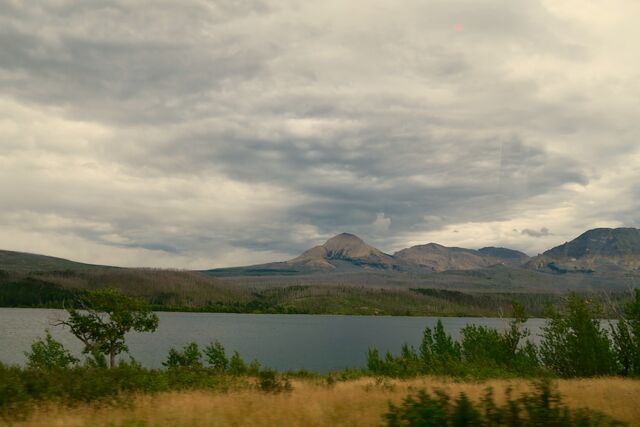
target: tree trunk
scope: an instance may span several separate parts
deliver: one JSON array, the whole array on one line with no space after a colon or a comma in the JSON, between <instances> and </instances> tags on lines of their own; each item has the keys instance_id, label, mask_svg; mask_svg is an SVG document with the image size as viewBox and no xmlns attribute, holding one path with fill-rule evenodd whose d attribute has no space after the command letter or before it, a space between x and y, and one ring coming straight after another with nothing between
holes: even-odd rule
<instances>
[{"instance_id":1,"label":"tree trunk","mask_svg":"<svg viewBox=\"0 0 640 427\"><path fill-rule=\"evenodd\" d=\"M115 366L115 352L111 351L113 352L110 352L110 368L114 368Z\"/></svg>"}]
</instances>

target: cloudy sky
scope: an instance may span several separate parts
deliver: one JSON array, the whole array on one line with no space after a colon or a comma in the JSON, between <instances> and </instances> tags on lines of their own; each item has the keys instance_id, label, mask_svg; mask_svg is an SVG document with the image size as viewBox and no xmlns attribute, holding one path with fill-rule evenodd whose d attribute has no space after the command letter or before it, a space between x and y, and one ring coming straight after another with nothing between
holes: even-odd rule
<instances>
[{"instance_id":1,"label":"cloudy sky","mask_svg":"<svg viewBox=\"0 0 640 427\"><path fill-rule=\"evenodd\" d=\"M429 241L473 248L500 244L535 254L597 226L640 226L640 24L640 3L636 0L381 0L319 1L266 0L42 1L0 0L0 247L113 265L200 268L240 265L285 259L342 231L353 232L386 252Z\"/></svg>"}]
</instances>

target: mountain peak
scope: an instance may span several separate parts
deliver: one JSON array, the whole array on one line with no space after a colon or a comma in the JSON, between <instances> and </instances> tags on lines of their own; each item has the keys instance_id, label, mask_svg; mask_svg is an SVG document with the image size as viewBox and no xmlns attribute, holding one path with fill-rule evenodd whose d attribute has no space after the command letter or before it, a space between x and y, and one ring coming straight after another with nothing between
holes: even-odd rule
<instances>
[{"instance_id":1,"label":"mountain peak","mask_svg":"<svg viewBox=\"0 0 640 427\"><path fill-rule=\"evenodd\" d=\"M590 272L624 270L640 270L640 230L636 228L596 228L587 231L570 241L548 250L528 263L528 267L541 270L550 270L554 272Z\"/></svg>"},{"instance_id":2,"label":"mountain peak","mask_svg":"<svg viewBox=\"0 0 640 427\"><path fill-rule=\"evenodd\" d=\"M585 232L573 240L556 247L545 252L544 255L552 257L561 257L580 258L598 256L618 257L623 256L636 255L640 255L640 230L635 228L596 228Z\"/></svg>"},{"instance_id":3,"label":"mountain peak","mask_svg":"<svg viewBox=\"0 0 640 427\"><path fill-rule=\"evenodd\" d=\"M292 265L307 265L305 266L327 269L335 269L338 264L344 262L356 265L375 268L393 268L394 262L392 257L373 247L365 243L362 239L355 235L350 233L341 233L327 240L323 245L317 246L308 250L298 257L287 262Z\"/></svg>"},{"instance_id":4,"label":"mountain peak","mask_svg":"<svg viewBox=\"0 0 640 427\"><path fill-rule=\"evenodd\" d=\"M353 234L347 233L341 233L331 238L325 242L322 246L328 250L350 250L361 249L368 250L370 247L362 239L357 236Z\"/></svg>"}]
</instances>

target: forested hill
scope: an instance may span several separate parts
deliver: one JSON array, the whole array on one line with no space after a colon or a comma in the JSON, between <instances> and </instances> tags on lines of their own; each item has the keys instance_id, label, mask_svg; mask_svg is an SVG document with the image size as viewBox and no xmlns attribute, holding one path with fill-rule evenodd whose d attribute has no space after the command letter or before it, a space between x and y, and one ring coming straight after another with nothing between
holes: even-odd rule
<instances>
[{"instance_id":1,"label":"forested hill","mask_svg":"<svg viewBox=\"0 0 640 427\"><path fill-rule=\"evenodd\" d=\"M48 256L29 253L10 251L4 250L0 250L0 270L29 272L38 271L44 272L49 271L76 270L84 270L98 268L110 268L108 267L82 263L71 261L66 259Z\"/></svg>"}]
</instances>

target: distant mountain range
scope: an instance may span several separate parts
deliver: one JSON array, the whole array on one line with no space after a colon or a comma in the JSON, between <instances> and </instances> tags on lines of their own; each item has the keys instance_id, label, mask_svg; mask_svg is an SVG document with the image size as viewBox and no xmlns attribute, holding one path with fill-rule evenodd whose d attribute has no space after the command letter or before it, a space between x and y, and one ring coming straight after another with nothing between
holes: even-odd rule
<instances>
[{"instance_id":1,"label":"distant mountain range","mask_svg":"<svg viewBox=\"0 0 640 427\"><path fill-rule=\"evenodd\" d=\"M562 274L567 273L583 273L640 270L640 230L633 228L599 228L587 231L572 241L551 249L535 257L530 257L524 253L513 249L497 247L486 247L478 250L445 246L434 243L415 246L401 250L391 255L369 245L353 234L343 233L331 238L322 245L311 248L299 256L288 261L227 269L218 269L209 271L243 275L275 273L289 274L322 272L385 271L416 272L441 272L455 270L475 270L496 266L502 266Z\"/></svg>"},{"instance_id":2,"label":"distant mountain range","mask_svg":"<svg viewBox=\"0 0 640 427\"><path fill-rule=\"evenodd\" d=\"M558 273L581 272L589 273L594 272L635 271L640 270L640 230L635 228L597 228L586 232L575 239L553 248L527 262L524 267L540 270L545 270Z\"/></svg>"},{"instance_id":3,"label":"distant mountain range","mask_svg":"<svg viewBox=\"0 0 640 427\"><path fill-rule=\"evenodd\" d=\"M534 257L513 249L496 247L486 247L478 250L444 246L434 243L414 246L388 255L352 234L342 233L288 261L242 267L208 270L210 274L231 276L317 274L373 272L441 273L439 272L478 270L499 266L504 268L528 270L558 274L577 273L590 273L640 272L640 230L635 228L598 228L586 232L575 239L548 250L542 254ZM94 269L101 266L79 263L59 258L11 251L0 251L0 270L11 271L49 271Z\"/></svg>"}]
</instances>

